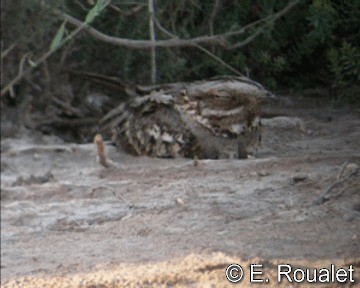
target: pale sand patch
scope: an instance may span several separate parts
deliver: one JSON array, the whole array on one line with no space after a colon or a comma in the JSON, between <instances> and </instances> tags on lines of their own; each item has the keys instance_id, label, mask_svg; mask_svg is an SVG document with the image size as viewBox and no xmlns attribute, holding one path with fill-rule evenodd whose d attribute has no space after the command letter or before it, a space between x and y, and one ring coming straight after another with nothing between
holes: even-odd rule
<instances>
[{"instance_id":1,"label":"pale sand patch","mask_svg":"<svg viewBox=\"0 0 360 288\"><path fill-rule=\"evenodd\" d=\"M353 275L355 282L353 283L348 282L342 284L342 287L355 287L359 280L360 258L356 259L338 260L318 260L314 261L304 260L282 260L278 259L270 261L257 258L244 261L239 258L226 255L222 253L214 253L210 255L200 255L192 254L182 258L159 262L151 262L140 264L128 264L124 263L113 267L107 267L98 271L72 274L71 272L61 275L35 276L28 276L11 279L0 286L5 288L16 287L32 287L36 288L45 287L86 287L91 288L99 287L103 288L112 287L228 287L232 286L245 287L253 287L260 284L250 284L250 264L263 264L263 279L268 278L270 283L263 283L264 287L307 287L310 283L290 283L285 280L278 284L277 271L278 264L289 264L294 270L298 268L306 269L321 268L330 269L330 265L334 264L336 269L341 268L348 270L351 264L355 270ZM226 267L233 263L240 264L244 270L244 277L241 282L234 284L229 283L226 279L225 274ZM318 283L316 284L311 284L311 287L337 287L341 283L332 283L322 284Z\"/></svg>"}]
</instances>

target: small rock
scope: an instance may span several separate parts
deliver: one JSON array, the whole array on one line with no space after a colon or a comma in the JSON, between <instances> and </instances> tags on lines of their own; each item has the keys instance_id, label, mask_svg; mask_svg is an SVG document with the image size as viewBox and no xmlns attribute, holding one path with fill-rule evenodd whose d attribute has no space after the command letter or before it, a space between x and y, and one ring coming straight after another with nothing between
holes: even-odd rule
<instances>
[{"instance_id":1,"label":"small rock","mask_svg":"<svg viewBox=\"0 0 360 288\"><path fill-rule=\"evenodd\" d=\"M183 200L181 198L177 198L175 201L176 204L183 206L185 204Z\"/></svg>"},{"instance_id":2,"label":"small rock","mask_svg":"<svg viewBox=\"0 0 360 288\"><path fill-rule=\"evenodd\" d=\"M198 167L200 163L198 158L196 155L193 160L193 166Z\"/></svg>"},{"instance_id":3,"label":"small rock","mask_svg":"<svg viewBox=\"0 0 360 288\"><path fill-rule=\"evenodd\" d=\"M33 159L36 160L42 159L41 158L40 154L36 153L33 154Z\"/></svg>"},{"instance_id":4,"label":"small rock","mask_svg":"<svg viewBox=\"0 0 360 288\"><path fill-rule=\"evenodd\" d=\"M346 170L347 170L351 173L355 172L355 170L356 170L360 167L355 163L350 163L346 166Z\"/></svg>"},{"instance_id":5,"label":"small rock","mask_svg":"<svg viewBox=\"0 0 360 288\"><path fill-rule=\"evenodd\" d=\"M308 175L298 174L300 175L295 175L291 177L290 181L291 185L294 185L300 182L302 182L306 180L307 178L308 180Z\"/></svg>"},{"instance_id":6,"label":"small rock","mask_svg":"<svg viewBox=\"0 0 360 288\"><path fill-rule=\"evenodd\" d=\"M348 222L352 222L354 220L354 216L348 213L348 215L347 213L344 217L344 220Z\"/></svg>"},{"instance_id":7,"label":"small rock","mask_svg":"<svg viewBox=\"0 0 360 288\"><path fill-rule=\"evenodd\" d=\"M271 174L267 171L259 171L257 172L258 176L263 177L269 176Z\"/></svg>"}]
</instances>

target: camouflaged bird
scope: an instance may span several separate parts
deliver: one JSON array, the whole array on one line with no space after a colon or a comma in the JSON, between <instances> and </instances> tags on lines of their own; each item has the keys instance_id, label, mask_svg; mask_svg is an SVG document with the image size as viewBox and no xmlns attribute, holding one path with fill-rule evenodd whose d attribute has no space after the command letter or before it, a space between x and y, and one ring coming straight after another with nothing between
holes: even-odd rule
<instances>
[{"instance_id":1,"label":"camouflaged bird","mask_svg":"<svg viewBox=\"0 0 360 288\"><path fill-rule=\"evenodd\" d=\"M260 100L273 97L263 86L245 77L231 77L214 79L200 82L184 83L175 87L167 86L166 90L156 91L144 96L138 96L116 108L105 117L105 122L111 120L112 138L116 144L132 154L166 158L179 157L206 159L233 158L246 158L253 154L261 141L261 120L259 114Z\"/></svg>"}]
</instances>

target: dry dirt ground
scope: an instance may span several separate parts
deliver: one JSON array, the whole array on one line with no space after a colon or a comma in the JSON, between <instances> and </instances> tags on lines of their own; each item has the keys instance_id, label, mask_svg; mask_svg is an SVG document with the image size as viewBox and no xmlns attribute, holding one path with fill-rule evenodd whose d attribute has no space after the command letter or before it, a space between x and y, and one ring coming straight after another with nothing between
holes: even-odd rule
<instances>
[{"instance_id":1,"label":"dry dirt ground","mask_svg":"<svg viewBox=\"0 0 360 288\"><path fill-rule=\"evenodd\" d=\"M192 159L154 159L130 156L109 145L109 157L120 164L119 168L106 169L96 164L94 144L65 144L55 137L38 135L24 130L20 137L1 139L1 287L231 287L225 276L225 268L233 262L243 266L245 275L238 287L250 287L250 264L264 264L264 277L271 279L265 287L280 287L276 277L277 265L283 263L305 268L329 268L331 264L348 269L353 264L355 283L347 282L346 286L359 286L360 256L360 179L358 168L360 164L360 113L328 108L280 106L290 118L277 118L266 120L262 146L256 159L244 160L201 160L196 166ZM280 284L286 287L298 287L285 281ZM308 287L303 282L299 287Z\"/></svg>"}]
</instances>

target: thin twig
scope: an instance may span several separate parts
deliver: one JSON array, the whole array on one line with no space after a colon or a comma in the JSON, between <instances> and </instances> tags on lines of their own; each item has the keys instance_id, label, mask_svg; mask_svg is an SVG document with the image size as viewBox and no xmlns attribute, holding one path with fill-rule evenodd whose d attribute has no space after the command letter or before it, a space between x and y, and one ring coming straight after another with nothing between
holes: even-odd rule
<instances>
[{"instance_id":1,"label":"thin twig","mask_svg":"<svg viewBox=\"0 0 360 288\"><path fill-rule=\"evenodd\" d=\"M312 203L315 205L320 205L329 200L328 195L329 194L336 188L340 186L350 179L352 177L358 174L360 170L360 167L359 167L356 169L346 177L342 179L337 181L334 183L325 191Z\"/></svg>"},{"instance_id":2,"label":"thin twig","mask_svg":"<svg viewBox=\"0 0 360 288\"><path fill-rule=\"evenodd\" d=\"M149 28L150 38L153 43L156 43L156 37L154 23L154 1L152 0L148 0L149 21ZM151 83L154 84L156 83L157 66L156 63L156 47L154 46L152 47L151 48Z\"/></svg>"},{"instance_id":3,"label":"thin twig","mask_svg":"<svg viewBox=\"0 0 360 288\"><path fill-rule=\"evenodd\" d=\"M42 122L39 122L36 126L37 129L44 126L57 127L57 128L62 127L69 127L73 128L78 127L89 126L97 124L98 120L97 118L93 117L84 118L78 119L67 119L55 117L54 117L50 119Z\"/></svg>"},{"instance_id":4,"label":"thin twig","mask_svg":"<svg viewBox=\"0 0 360 288\"><path fill-rule=\"evenodd\" d=\"M31 79L24 78L24 79L32 88L38 92L42 92L43 90L40 85L38 85L32 81L31 80Z\"/></svg>"},{"instance_id":5,"label":"thin twig","mask_svg":"<svg viewBox=\"0 0 360 288\"><path fill-rule=\"evenodd\" d=\"M79 2L81 1L77 0L75 1L74 1L76 5L78 5L82 10L83 11L87 12L90 10L87 8L81 3Z\"/></svg>"},{"instance_id":6,"label":"thin twig","mask_svg":"<svg viewBox=\"0 0 360 288\"><path fill-rule=\"evenodd\" d=\"M4 52L1 52L1 60L4 58L17 46L18 42L15 42L9 46Z\"/></svg>"},{"instance_id":7,"label":"thin twig","mask_svg":"<svg viewBox=\"0 0 360 288\"><path fill-rule=\"evenodd\" d=\"M70 104L63 101L55 97L53 97L52 100L55 104L59 106L63 111L64 113L65 111L68 115L75 116L80 118L84 117L84 116L81 111L81 110L74 107Z\"/></svg>"},{"instance_id":8,"label":"thin twig","mask_svg":"<svg viewBox=\"0 0 360 288\"><path fill-rule=\"evenodd\" d=\"M160 24L158 19L156 18L158 17L154 17L154 22L159 30L169 37L173 39L178 39L180 38L176 35L172 33L165 28Z\"/></svg>"},{"instance_id":9,"label":"thin twig","mask_svg":"<svg viewBox=\"0 0 360 288\"><path fill-rule=\"evenodd\" d=\"M235 36L238 35L243 34L248 30L258 25L258 24L265 23L273 22L278 19L280 18L287 13L292 9L298 4L300 3L300 0L296 0L294 1L290 1L290 3L285 7L281 10L276 13L248 24L240 29L235 31L232 31L222 34L224 38L225 37Z\"/></svg>"},{"instance_id":10,"label":"thin twig","mask_svg":"<svg viewBox=\"0 0 360 288\"><path fill-rule=\"evenodd\" d=\"M211 52L205 48L197 44L194 44L195 47L204 52L215 60L222 64L223 66L227 68L231 71L237 75L241 76L245 76L240 72L238 71L234 68L228 64ZM155 23L158 29L168 36L174 39L178 39L178 37L170 32L160 24L157 18L155 18Z\"/></svg>"},{"instance_id":11,"label":"thin twig","mask_svg":"<svg viewBox=\"0 0 360 288\"><path fill-rule=\"evenodd\" d=\"M220 1L218 0L214 0L214 4L213 8L209 21L209 28L210 32L209 30L211 36L214 35L214 22L215 18L220 6Z\"/></svg>"},{"instance_id":12,"label":"thin twig","mask_svg":"<svg viewBox=\"0 0 360 288\"><path fill-rule=\"evenodd\" d=\"M337 176L338 181L339 180L341 179L344 172L346 168L349 163L349 160L347 160L341 167Z\"/></svg>"},{"instance_id":13,"label":"thin twig","mask_svg":"<svg viewBox=\"0 0 360 288\"><path fill-rule=\"evenodd\" d=\"M262 34L265 29L265 25L261 27L258 30L250 36L244 40L232 45L229 47L228 47L230 50L235 49L241 48L247 45L257 38L260 34Z\"/></svg>"},{"instance_id":14,"label":"thin twig","mask_svg":"<svg viewBox=\"0 0 360 288\"><path fill-rule=\"evenodd\" d=\"M204 52L215 60L222 64L223 66L227 68L234 73L239 76L244 76L244 74L243 74L234 68L230 65L225 62L214 54L205 48L197 44L193 45L200 50Z\"/></svg>"},{"instance_id":15,"label":"thin twig","mask_svg":"<svg viewBox=\"0 0 360 288\"><path fill-rule=\"evenodd\" d=\"M124 11L120 8L113 4L110 4L109 7L110 8L117 12L122 16L127 17L132 16L140 12L146 5L144 4L140 4L137 6L133 8L129 11Z\"/></svg>"},{"instance_id":16,"label":"thin twig","mask_svg":"<svg viewBox=\"0 0 360 288\"><path fill-rule=\"evenodd\" d=\"M121 200L130 208L133 206L125 199L120 195L119 195L114 191L113 190L113 195L117 198Z\"/></svg>"}]
</instances>

